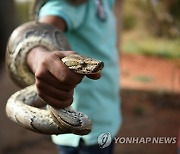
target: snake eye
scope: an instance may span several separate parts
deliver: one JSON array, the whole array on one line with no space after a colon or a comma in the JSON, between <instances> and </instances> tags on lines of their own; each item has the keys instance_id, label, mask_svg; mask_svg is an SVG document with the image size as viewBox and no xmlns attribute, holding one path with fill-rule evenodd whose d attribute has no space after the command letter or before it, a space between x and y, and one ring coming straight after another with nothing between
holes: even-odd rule
<instances>
[{"instance_id":1,"label":"snake eye","mask_svg":"<svg viewBox=\"0 0 180 154\"><path fill-rule=\"evenodd\" d=\"M86 63L82 60L81 62L80 60L80 65L84 67L88 66L87 65L87 63Z\"/></svg>"}]
</instances>

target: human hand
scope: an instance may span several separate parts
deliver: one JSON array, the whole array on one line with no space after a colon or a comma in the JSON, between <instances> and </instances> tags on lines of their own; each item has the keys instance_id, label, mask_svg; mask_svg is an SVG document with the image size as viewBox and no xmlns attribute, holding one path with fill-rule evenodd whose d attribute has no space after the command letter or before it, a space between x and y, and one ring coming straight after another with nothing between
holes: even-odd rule
<instances>
[{"instance_id":1,"label":"human hand","mask_svg":"<svg viewBox=\"0 0 180 154\"><path fill-rule=\"evenodd\" d=\"M45 101L49 104L55 107L62 108L64 108L71 105L73 101L73 92L76 85L80 83L83 77L84 76L76 73L75 73L67 68L60 59L70 54L71 54L75 53L71 51L57 51L49 52L45 49L41 47L38 47L34 49L28 54L27 61L27 62L30 68L35 75L35 82L37 89L38 95ZM89 78L95 79L99 79L101 75L100 73L92 75L88 75Z\"/></svg>"}]
</instances>

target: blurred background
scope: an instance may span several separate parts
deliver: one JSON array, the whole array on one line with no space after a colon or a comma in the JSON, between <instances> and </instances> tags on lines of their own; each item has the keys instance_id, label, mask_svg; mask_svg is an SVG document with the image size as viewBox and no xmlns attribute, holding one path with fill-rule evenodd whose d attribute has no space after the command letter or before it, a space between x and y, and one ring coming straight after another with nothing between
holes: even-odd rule
<instances>
[{"instance_id":1,"label":"blurred background","mask_svg":"<svg viewBox=\"0 0 180 154\"><path fill-rule=\"evenodd\" d=\"M117 136L120 137L175 137L178 142L178 133L180 130L180 8L180 0L116 0L116 4L115 11L117 16L118 22L119 49L120 57L121 77L118 84L122 87L121 94L122 99L122 110L124 119L122 127ZM37 154L56 154L56 149L49 136L40 135L21 128L9 120L6 116L4 111L6 102L9 96L19 89L9 78L4 67L4 59L6 44L9 36L13 29L19 25L29 20L29 12L30 2L26 0L1 0L0 9L0 84L0 154L28 154L32 153ZM115 154L174 154L178 154L178 144L128 144L124 144L116 143Z\"/></svg>"}]
</instances>

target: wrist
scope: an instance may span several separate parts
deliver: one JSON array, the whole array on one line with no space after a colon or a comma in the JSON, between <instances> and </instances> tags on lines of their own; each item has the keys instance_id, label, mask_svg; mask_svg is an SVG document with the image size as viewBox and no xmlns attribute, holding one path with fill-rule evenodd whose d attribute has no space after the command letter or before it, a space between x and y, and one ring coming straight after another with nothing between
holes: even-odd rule
<instances>
[{"instance_id":1,"label":"wrist","mask_svg":"<svg viewBox=\"0 0 180 154\"><path fill-rule=\"evenodd\" d=\"M35 73L39 59L46 54L47 54L48 51L44 48L42 47L36 47L34 48L28 53L27 58L27 64L30 69L33 73Z\"/></svg>"}]
</instances>

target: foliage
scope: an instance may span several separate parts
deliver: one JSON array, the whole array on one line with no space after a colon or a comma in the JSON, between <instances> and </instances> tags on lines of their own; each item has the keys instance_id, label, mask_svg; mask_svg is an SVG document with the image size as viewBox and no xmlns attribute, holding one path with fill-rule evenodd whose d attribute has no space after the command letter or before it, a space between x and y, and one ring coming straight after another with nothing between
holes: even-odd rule
<instances>
[{"instance_id":1,"label":"foliage","mask_svg":"<svg viewBox=\"0 0 180 154\"><path fill-rule=\"evenodd\" d=\"M153 37L149 37L141 40L135 39L131 39L124 41L122 48L123 51L126 52L131 53L135 53L142 54L148 56L154 56L164 58L172 59L176 58L180 58L180 39L172 40L165 39L161 39Z\"/></svg>"},{"instance_id":2,"label":"foliage","mask_svg":"<svg viewBox=\"0 0 180 154\"><path fill-rule=\"evenodd\" d=\"M126 30L130 30L136 27L138 19L138 15L136 14L134 10L136 10L136 7L133 2L126 2L124 3L123 4L123 11L122 15L123 13L122 17L123 29Z\"/></svg>"},{"instance_id":3,"label":"foliage","mask_svg":"<svg viewBox=\"0 0 180 154\"><path fill-rule=\"evenodd\" d=\"M180 0L173 0L172 4L169 8L170 15L171 13L175 19L176 17L176 20L180 21L180 9L179 8L180 4Z\"/></svg>"},{"instance_id":4,"label":"foliage","mask_svg":"<svg viewBox=\"0 0 180 154\"><path fill-rule=\"evenodd\" d=\"M125 0L123 7L124 7L123 12L123 28L121 48L123 52L143 54L149 56L155 56L165 58L180 58L180 10L179 8L180 4L180 0L141 0Z\"/></svg>"},{"instance_id":5,"label":"foliage","mask_svg":"<svg viewBox=\"0 0 180 154\"><path fill-rule=\"evenodd\" d=\"M124 28L124 30L128 30L134 28L136 23L139 27L139 23L140 24L144 26L148 31L157 36L172 38L176 38L180 36L180 10L178 6L180 6L180 0L152 0L135 0L133 1L129 0L124 1L123 19ZM130 27L129 29L129 22L131 26ZM131 25L135 24L134 25L134 26Z\"/></svg>"}]
</instances>

